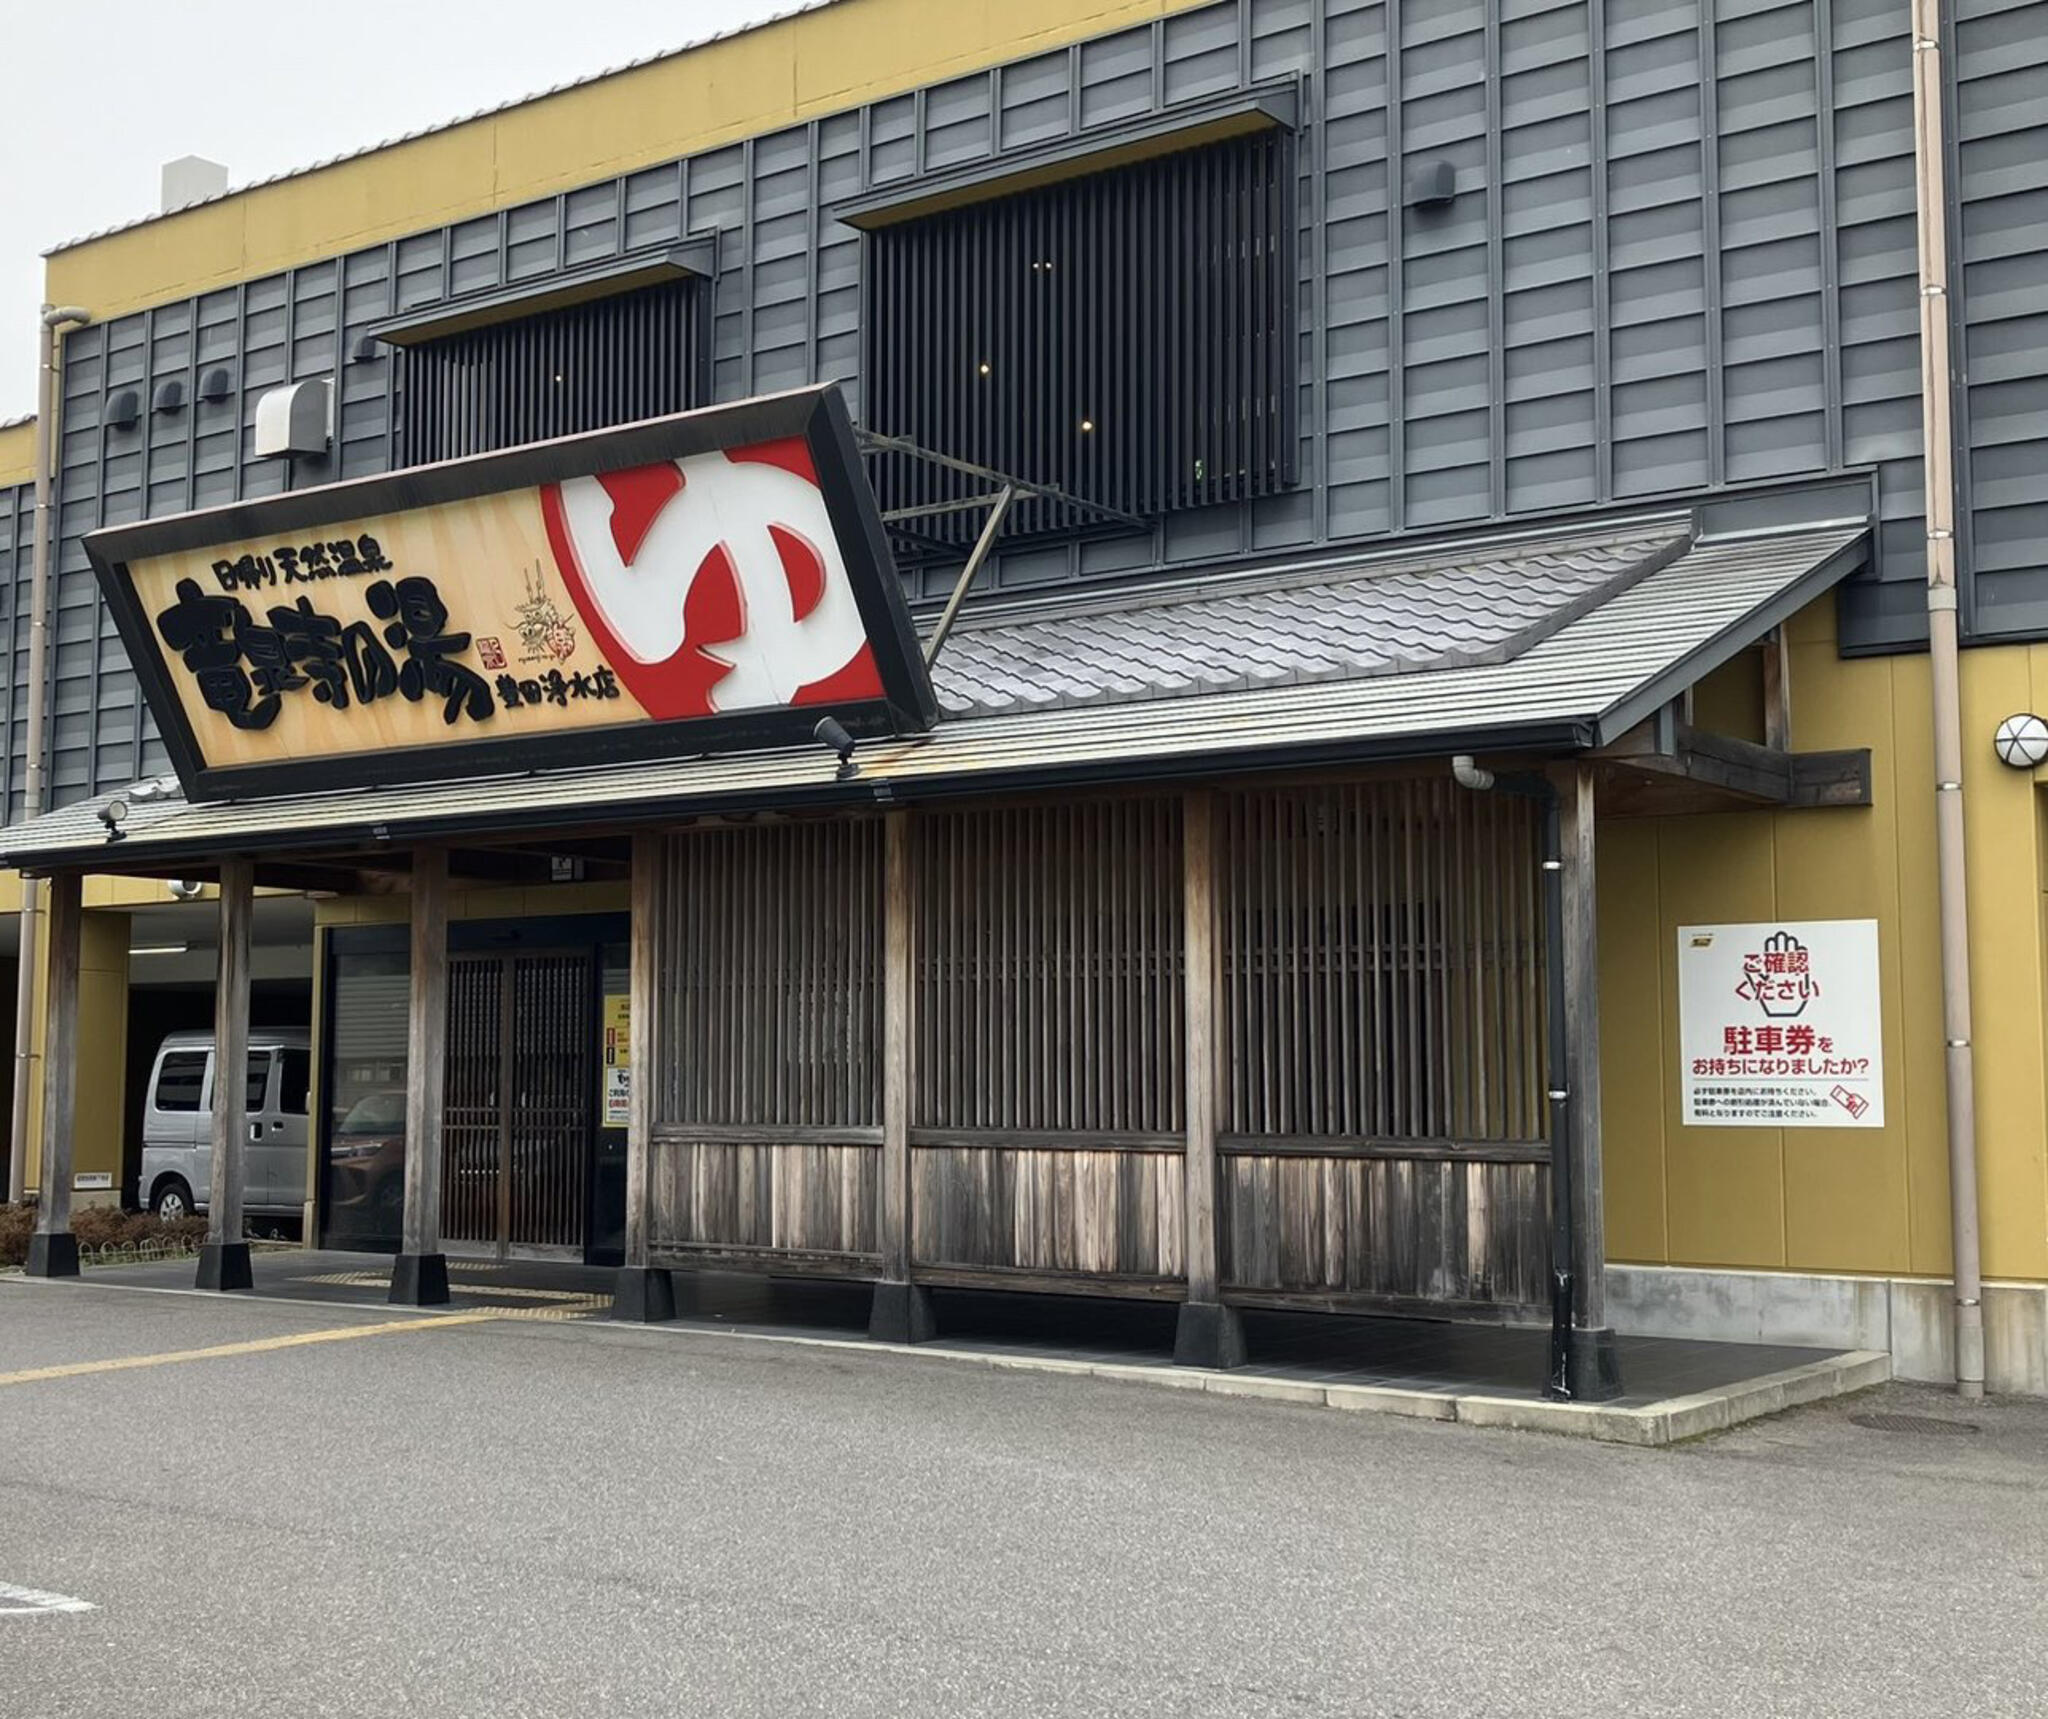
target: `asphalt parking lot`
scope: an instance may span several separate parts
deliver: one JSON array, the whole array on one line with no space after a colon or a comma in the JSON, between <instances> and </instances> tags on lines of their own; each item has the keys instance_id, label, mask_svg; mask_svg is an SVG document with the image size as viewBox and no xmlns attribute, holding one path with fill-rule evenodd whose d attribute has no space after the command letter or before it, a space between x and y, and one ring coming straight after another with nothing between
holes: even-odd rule
<instances>
[{"instance_id":1,"label":"asphalt parking lot","mask_svg":"<svg viewBox=\"0 0 2048 1719\"><path fill-rule=\"evenodd\" d=\"M433 1316L0 1279L0 1714L846 1715L2033 1714L2048 1708L2048 1404L1956 1405L1945 1394L1894 1386L1667 1451L1645 1451L726 1335L488 1314ZM1864 1427L1873 1412L1970 1426L1969 1432Z\"/></svg>"}]
</instances>

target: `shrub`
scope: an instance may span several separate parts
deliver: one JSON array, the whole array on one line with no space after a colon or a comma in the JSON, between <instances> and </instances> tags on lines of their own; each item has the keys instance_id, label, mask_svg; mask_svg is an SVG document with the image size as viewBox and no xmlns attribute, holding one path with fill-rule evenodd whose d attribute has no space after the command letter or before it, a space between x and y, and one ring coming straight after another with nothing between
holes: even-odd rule
<instances>
[{"instance_id":1,"label":"shrub","mask_svg":"<svg viewBox=\"0 0 2048 1719\"><path fill-rule=\"evenodd\" d=\"M142 1214L129 1214L114 1206L94 1206L78 1210L73 1215L71 1228L81 1248L119 1247L140 1240L150 1220Z\"/></svg>"},{"instance_id":2,"label":"shrub","mask_svg":"<svg viewBox=\"0 0 2048 1719\"><path fill-rule=\"evenodd\" d=\"M26 1261L30 1236L34 1227L34 1208L28 1204L0 1204L0 1267L20 1266Z\"/></svg>"}]
</instances>

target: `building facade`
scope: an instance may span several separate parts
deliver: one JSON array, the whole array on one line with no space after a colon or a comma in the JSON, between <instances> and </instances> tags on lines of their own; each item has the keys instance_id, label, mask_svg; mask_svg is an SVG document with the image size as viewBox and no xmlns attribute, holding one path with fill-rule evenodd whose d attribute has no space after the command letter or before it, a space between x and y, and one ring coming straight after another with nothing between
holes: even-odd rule
<instances>
[{"instance_id":1,"label":"building facade","mask_svg":"<svg viewBox=\"0 0 2048 1719\"><path fill-rule=\"evenodd\" d=\"M1553 1296L1552 1073L1541 988L1570 955L1597 970L1598 1051L1570 1088L1597 1108L1598 1171L1582 1221L1615 1327L1885 1347L1913 1377L1947 1372L1950 1233L1927 656L1911 29L1898 0L1038 5L1025 16L844 1L52 252L46 297L91 313L62 343L47 760L50 803L83 809L175 765L85 548L88 533L833 382L859 428L909 610L926 634L986 521L977 486L1016 487L933 675L934 742L863 766L902 797L839 822L682 827L795 806L780 782L677 784L656 818L671 893L721 904L711 923L663 922L670 961L724 999L773 997L798 970L843 1048L778 1083L668 990L658 1137L670 1252L861 1270L901 1282L1017 1280L1172 1296L1209 1268L1209 1295L1527 1317ZM1993 1388L2048 1390L2048 1101L2041 815L2031 774L1997 762L1992 731L2030 709L2048 572L2041 477L2048 197L2034 181L2048 6L1967 0L1945 9L1949 270L1985 1303ZM515 1160L510 1121L458 1115L463 1068L510 1109L497 1075L579 1010L594 1059L631 956L638 831L591 834L563 799L531 859L451 886L450 1019L476 1034L473 1066L450 1057L447 1129L492 1127L501 1165ZM1681 975L1690 932L1835 923L1873 928L1876 1108L1831 1128L1702 1110ZM357 1106L405 1087L389 999L407 985L411 892L352 848L309 897L270 859L271 1008L317 1025L311 1233L398 1242L398 1215L338 1172L337 1135ZM124 1182L138 1058L185 1003L142 1004L152 933L182 903L111 862L81 889L88 1043L137 1041L121 1086L81 1082L73 1172ZM455 1243L626 1252L624 1121L598 1108L552 1141L565 1194L516 1214L507 1170L441 1226ZM0 429L0 558L12 556L9 811L24 796L32 434ZM1450 757L1561 793L1596 923L1544 936L1539 798L1476 799ZM908 1210L889 1239L886 875L908 884ZM1190 936L1216 941L1217 1115L1189 1084ZM829 915L792 969L778 903L821 884L874 917ZM1209 1267L1188 1259L1190 1141L1216 1154ZM981 720L1044 750L921 768ZM1192 826L1216 871L1209 927L1189 919ZM316 432L259 454L294 388ZM1104 749L1087 797L1061 769L1085 734ZM750 1046L799 1028L760 1002ZM1065 1035L1011 1033L1022 998Z\"/></svg>"}]
</instances>

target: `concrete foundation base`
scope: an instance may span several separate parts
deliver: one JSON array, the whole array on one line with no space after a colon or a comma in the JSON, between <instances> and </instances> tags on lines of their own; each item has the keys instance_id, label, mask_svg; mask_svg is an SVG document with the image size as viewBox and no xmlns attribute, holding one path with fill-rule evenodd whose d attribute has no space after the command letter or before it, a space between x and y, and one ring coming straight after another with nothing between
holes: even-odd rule
<instances>
[{"instance_id":1,"label":"concrete foundation base","mask_svg":"<svg viewBox=\"0 0 2048 1719\"><path fill-rule=\"evenodd\" d=\"M441 1306L449 1303L450 1295L446 1256L440 1253L422 1254L400 1254L395 1257L388 1299L391 1304L411 1306Z\"/></svg>"},{"instance_id":2,"label":"concrete foundation base","mask_svg":"<svg viewBox=\"0 0 2048 1719\"><path fill-rule=\"evenodd\" d=\"M24 1269L27 1276L50 1278L79 1276L80 1272L79 1252L76 1237L68 1231L48 1233L38 1231L31 1235Z\"/></svg>"},{"instance_id":3,"label":"concrete foundation base","mask_svg":"<svg viewBox=\"0 0 2048 1719\"><path fill-rule=\"evenodd\" d=\"M251 1249L246 1241L201 1244L195 1286L201 1290L229 1291L253 1288Z\"/></svg>"},{"instance_id":4,"label":"concrete foundation base","mask_svg":"<svg viewBox=\"0 0 2048 1719\"><path fill-rule=\"evenodd\" d=\"M1236 1309L1213 1303L1183 1302L1177 1320L1174 1358L1177 1365L1222 1370L1238 1369L1246 1365L1247 1353L1241 1317Z\"/></svg>"},{"instance_id":5,"label":"concrete foundation base","mask_svg":"<svg viewBox=\"0 0 2048 1719\"><path fill-rule=\"evenodd\" d=\"M883 1281L876 1284L870 1317L869 1336L874 1341L909 1344L930 1342L937 1334L937 1324L928 1292L915 1284Z\"/></svg>"},{"instance_id":6,"label":"concrete foundation base","mask_svg":"<svg viewBox=\"0 0 2048 1719\"><path fill-rule=\"evenodd\" d=\"M674 1279L666 1269L642 1267L620 1267L614 1280L612 1318L621 1322L640 1323L659 1323L674 1319L677 1312L677 1299Z\"/></svg>"},{"instance_id":7,"label":"concrete foundation base","mask_svg":"<svg viewBox=\"0 0 2048 1719\"><path fill-rule=\"evenodd\" d=\"M1615 1328L1625 1334L1888 1352L1898 1379L1945 1384L1954 1382L1952 1284L1944 1279L1765 1272L1609 1264L1606 1276L1608 1311ZM1992 1393L2048 1396L2048 1283L1987 1282L1983 1301L1987 1386Z\"/></svg>"}]
</instances>

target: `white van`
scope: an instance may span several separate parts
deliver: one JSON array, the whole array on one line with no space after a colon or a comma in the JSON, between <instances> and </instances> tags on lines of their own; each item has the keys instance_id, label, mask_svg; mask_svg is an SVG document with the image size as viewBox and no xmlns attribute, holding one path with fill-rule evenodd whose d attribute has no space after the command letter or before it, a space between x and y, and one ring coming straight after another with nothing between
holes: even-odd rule
<instances>
[{"instance_id":1,"label":"white van","mask_svg":"<svg viewBox=\"0 0 2048 1719\"><path fill-rule=\"evenodd\" d=\"M212 1032L190 1031L168 1035L156 1055L146 1096L138 1196L143 1207L167 1219L206 1211L210 1196L212 1164L212 1099L216 1060ZM306 1195L310 1042L304 1031L252 1031L249 1040L244 1209L249 1214L301 1216Z\"/></svg>"}]
</instances>

